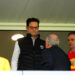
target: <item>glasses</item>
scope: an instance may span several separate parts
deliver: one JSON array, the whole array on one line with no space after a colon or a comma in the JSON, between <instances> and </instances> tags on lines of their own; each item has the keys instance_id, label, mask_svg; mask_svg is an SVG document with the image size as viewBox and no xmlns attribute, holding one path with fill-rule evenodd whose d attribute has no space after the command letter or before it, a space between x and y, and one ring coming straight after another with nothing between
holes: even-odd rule
<instances>
[{"instance_id":1,"label":"glasses","mask_svg":"<svg viewBox=\"0 0 75 75\"><path fill-rule=\"evenodd\" d=\"M30 29L38 29L40 27L35 27L29 26Z\"/></svg>"}]
</instances>

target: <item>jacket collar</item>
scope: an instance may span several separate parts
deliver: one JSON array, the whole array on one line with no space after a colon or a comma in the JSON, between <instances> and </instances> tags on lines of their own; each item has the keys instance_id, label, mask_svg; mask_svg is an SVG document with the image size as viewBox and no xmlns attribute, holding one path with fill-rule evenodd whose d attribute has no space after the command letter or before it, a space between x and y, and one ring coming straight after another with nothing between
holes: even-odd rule
<instances>
[{"instance_id":1,"label":"jacket collar","mask_svg":"<svg viewBox=\"0 0 75 75\"><path fill-rule=\"evenodd\" d=\"M29 32L27 35L28 38L31 38L32 36ZM40 34L37 34L37 38L40 38Z\"/></svg>"}]
</instances>

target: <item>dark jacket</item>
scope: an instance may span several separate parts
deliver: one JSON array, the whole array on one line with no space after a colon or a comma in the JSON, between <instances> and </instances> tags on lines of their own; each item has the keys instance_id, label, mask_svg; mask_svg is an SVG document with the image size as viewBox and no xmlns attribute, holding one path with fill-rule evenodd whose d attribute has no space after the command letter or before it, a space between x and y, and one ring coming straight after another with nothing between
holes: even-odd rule
<instances>
[{"instance_id":1,"label":"dark jacket","mask_svg":"<svg viewBox=\"0 0 75 75\"><path fill-rule=\"evenodd\" d=\"M18 62L18 70L40 70L41 68L42 56L41 52L42 54L42 50L44 50L45 46L45 41L41 40L39 36L37 38L35 41L35 45L33 47L33 42L31 38L31 35L29 34L26 35L28 36L18 40L19 45L20 49L20 54Z\"/></svg>"},{"instance_id":2,"label":"dark jacket","mask_svg":"<svg viewBox=\"0 0 75 75\"><path fill-rule=\"evenodd\" d=\"M68 57L66 53L65 55L65 53L62 49L57 46L54 46L50 48L43 51L43 61L44 59L43 68L45 70L70 70L70 65L71 65Z\"/></svg>"}]
</instances>

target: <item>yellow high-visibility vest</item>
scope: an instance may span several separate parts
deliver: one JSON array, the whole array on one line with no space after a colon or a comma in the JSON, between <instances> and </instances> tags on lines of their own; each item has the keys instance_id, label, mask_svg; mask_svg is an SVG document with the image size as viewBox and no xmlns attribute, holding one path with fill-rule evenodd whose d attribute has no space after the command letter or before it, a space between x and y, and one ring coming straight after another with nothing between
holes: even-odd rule
<instances>
[{"instance_id":1,"label":"yellow high-visibility vest","mask_svg":"<svg viewBox=\"0 0 75 75\"><path fill-rule=\"evenodd\" d=\"M9 62L6 58L0 57L0 71L10 71L11 69Z\"/></svg>"}]
</instances>

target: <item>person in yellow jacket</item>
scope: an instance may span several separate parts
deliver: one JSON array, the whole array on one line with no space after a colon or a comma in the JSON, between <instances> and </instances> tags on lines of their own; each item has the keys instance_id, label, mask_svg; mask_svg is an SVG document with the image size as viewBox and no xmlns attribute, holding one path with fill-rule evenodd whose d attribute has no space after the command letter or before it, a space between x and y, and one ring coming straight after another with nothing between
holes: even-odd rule
<instances>
[{"instance_id":1,"label":"person in yellow jacket","mask_svg":"<svg viewBox=\"0 0 75 75\"><path fill-rule=\"evenodd\" d=\"M11 69L8 59L4 58L5 57L0 57L0 71L10 71Z\"/></svg>"}]
</instances>

